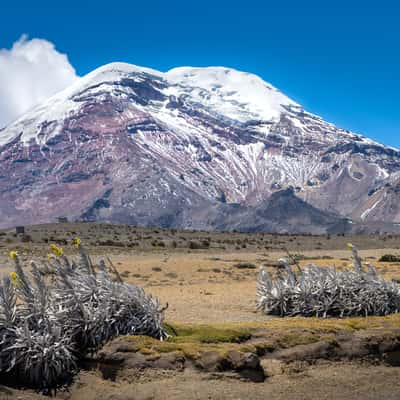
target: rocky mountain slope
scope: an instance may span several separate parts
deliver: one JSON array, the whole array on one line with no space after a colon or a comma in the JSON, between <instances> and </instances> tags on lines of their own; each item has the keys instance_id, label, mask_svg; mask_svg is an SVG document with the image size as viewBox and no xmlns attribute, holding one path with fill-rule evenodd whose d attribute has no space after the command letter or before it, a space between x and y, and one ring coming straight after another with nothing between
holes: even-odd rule
<instances>
[{"instance_id":1,"label":"rocky mountain slope","mask_svg":"<svg viewBox=\"0 0 400 400\"><path fill-rule=\"evenodd\" d=\"M353 229L360 224L400 223L399 193L400 177L400 152L357 134L341 129L306 111L275 88L254 75L222 67L198 68L176 68L165 73L122 63L114 63L100 67L0 131L0 226L47 222L61 215L76 219L122 222L135 224L204 229L231 229L318 232Z\"/></svg>"}]
</instances>

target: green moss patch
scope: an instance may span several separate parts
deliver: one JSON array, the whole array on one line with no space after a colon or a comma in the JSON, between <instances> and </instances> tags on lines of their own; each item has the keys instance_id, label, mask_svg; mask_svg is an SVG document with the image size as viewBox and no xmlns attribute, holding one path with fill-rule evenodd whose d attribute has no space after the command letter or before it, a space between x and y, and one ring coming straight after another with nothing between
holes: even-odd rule
<instances>
[{"instance_id":1,"label":"green moss patch","mask_svg":"<svg viewBox=\"0 0 400 400\"><path fill-rule=\"evenodd\" d=\"M229 327L205 325L174 325L170 324L168 333L172 335L169 340L176 343L185 343L189 342L196 343L241 343L250 339L251 335L249 329L237 327Z\"/></svg>"},{"instance_id":2,"label":"green moss patch","mask_svg":"<svg viewBox=\"0 0 400 400\"><path fill-rule=\"evenodd\" d=\"M187 324L166 324L170 337L163 342L144 336L128 336L124 340L129 341L134 350L150 356L156 357L164 353L177 352L192 360L198 359L202 354L212 351L224 356L231 351L248 352L263 354L283 349L288 349L300 345L307 345L319 342L325 342L333 345L340 334L352 335L364 330L400 330L400 315L392 315L384 317L353 318L339 319L301 318L275 318L261 322L225 323L203 325Z\"/></svg>"}]
</instances>

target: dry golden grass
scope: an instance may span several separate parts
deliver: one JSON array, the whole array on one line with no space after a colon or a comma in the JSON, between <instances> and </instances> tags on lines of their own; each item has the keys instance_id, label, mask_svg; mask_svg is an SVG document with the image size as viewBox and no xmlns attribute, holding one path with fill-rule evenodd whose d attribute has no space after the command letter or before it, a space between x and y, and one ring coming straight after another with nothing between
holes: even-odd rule
<instances>
[{"instance_id":1,"label":"dry golden grass","mask_svg":"<svg viewBox=\"0 0 400 400\"><path fill-rule=\"evenodd\" d=\"M199 251L188 254L170 252L156 253L141 253L134 255L116 255L111 257L118 269L123 272L127 281L134 282L144 286L164 303L169 303L167 318L172 321L184 323L232 322L263 321L268 317L255 312L256 298L256 280L259 264L265 264L270 273L276 273L274 267L268 265L274 264L276 260L284 256L285 252L210 252ZM312 263L323 266L335 266L339 269L351 268L351 255L349 251L343 250L334 250L323 252L313 250L301 253L308 259L298 261L302 267ZM378 271L387 279L400 279L400 266L389 263L383 263L376 261L385 253L397 253L396 249L374 249L360 251L362 258L377 267ZM241 262L249 262L255 265L256 269L240 269L235 266Z\"/></svg>"},{"instance_id":2,"label":"dry golden grass","mask_svg":"<svg viewBox=\"0 0 400 400\"><path fill-rule=\"evenodd\" d=\"M300 266L312 263L323 266L336 266L339 270L351 265L351 255L345 244L350 241L357 245L364 260L371 263L388 279L400 279L400 265L393 263L383 263L376 261L384 254L400 254L398 237L324 237L228 234L212 234L205 232L178 232L167 230L85 224L54 224L26 229L33 241L23 243L20 237L14 237L12 229L0 237L0 272L7 275L12 269L7 255L11 249L17 249L23 260L46 256L52 238L66 241L67 245L61 244L68 254L75 252L71 244L73 237L79 236L94 257L109 256L125 280L138 284L169 305L166 315L172 337L164 342L141 336L124 338L136 350L156 359L166 352L177 352L194 361L204 352L215 351L222 356L233 350L260 353L318 342L334 343L338 334L363 334L365 330L375 329L380 331L400 329L400 315L380 317L336 319L298 318L271 318L256 312L256 279L259 264L265 264L272 274L276 260L286 255L284 248L288 248L292 254L300 255ZM82 371L65 397L71 399L125 398L146 399L153 398L196 399L265 398L277 399L290 398L296 392L298 398L317 399L399 399L400 392L397 385L399 376L398 371L390 367L348 364L311 366L293 376L285 375L269 378L262 384L247 383L238 380L218 378L218 385L192 371L183 373L147 370L112 383L100 377L98 371ZM210 240L210 248L206 250L192 250L188 248L188 241ZM33 393L19 392L15 395L34 399L43 397ZM238 268L237 263L250 263L255 265L255 269ZM109 239L117 246L102 245ZM152 245L164 241L165 246ZM173 241L177 241L177 247L172 246Z\"/></svg>"}]
</instances>

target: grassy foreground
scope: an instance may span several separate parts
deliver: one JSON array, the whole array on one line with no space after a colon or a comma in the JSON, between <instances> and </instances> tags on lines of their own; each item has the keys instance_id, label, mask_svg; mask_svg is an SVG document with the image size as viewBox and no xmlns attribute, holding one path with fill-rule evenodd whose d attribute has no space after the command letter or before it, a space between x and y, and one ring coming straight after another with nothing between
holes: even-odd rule
<instances>
[{"instance_id":1,"label":"grassy foreground","mask_svg":"<svg viewBox=\"0 0 400 400\"><path fill-rule=\"evenodd\" d=\"M136 352L157 357L164 353L177 352L181 353L187 358L194 360L198 359L203 353L213 351L223 356L232 351L247 352L261 355L301 345L307 345L320 342L336 347L339 337L349 337L362 334L366 337L380 333L386 337L392 335L398 338L400 327L400 313L382 317L352 318L341 319L301 318L279 318L269 319L264 322L218 323L204 325L167 323L167 331L171 336L166 340L161 342L152 338L141 336L126 336L121 339L131 344Z\"/></svg>"}]
</instances>

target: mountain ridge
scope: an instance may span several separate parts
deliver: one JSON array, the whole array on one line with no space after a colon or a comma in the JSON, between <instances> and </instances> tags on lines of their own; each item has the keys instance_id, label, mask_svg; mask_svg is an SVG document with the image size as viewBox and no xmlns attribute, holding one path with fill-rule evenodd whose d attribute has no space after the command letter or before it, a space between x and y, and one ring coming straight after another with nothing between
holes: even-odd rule
<instances>
[{"instance_id":1,"label":"mountain ridge","mask_svg":"<svg viewBox=\"0 0 400 400\"><path fill-rule=\"evenodd\" d=\"M322 212L363 223L400 223L400 210L393 209L398 197L397 187L400 168L400 151L362 136L340 128L307 111L258 76L222 67L195 68L191 67L175 68L165 73L122 63L112 63L93 71L0 131L0 216L5 223L48 222L62 213L76 219L89 218L101 221L120 222L124 220L146 225L158 221L163 226L218 229L213 220L206 224L201 221L202 209L219 214L222 203L236 204L257 209L275 193L291 187L298 198ZM233 221L226 229L239 225L241 221ZM389 206L384 200L388 195L392 199ZM214 216L216 221L220 220L223 214Z\"/></svg>"}]
</instances>

